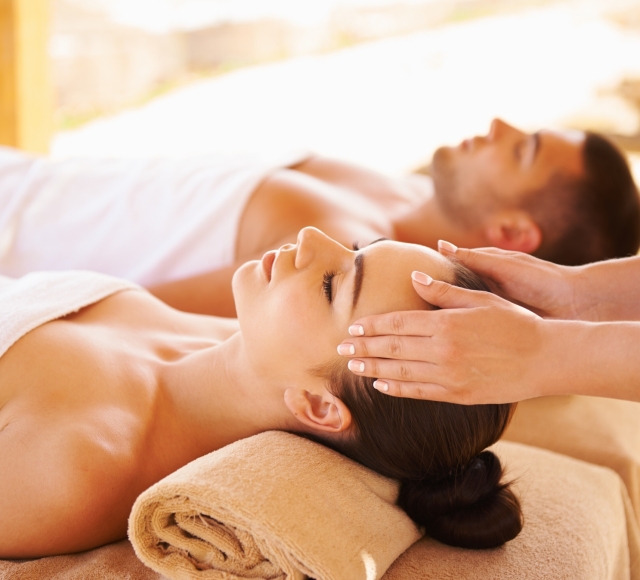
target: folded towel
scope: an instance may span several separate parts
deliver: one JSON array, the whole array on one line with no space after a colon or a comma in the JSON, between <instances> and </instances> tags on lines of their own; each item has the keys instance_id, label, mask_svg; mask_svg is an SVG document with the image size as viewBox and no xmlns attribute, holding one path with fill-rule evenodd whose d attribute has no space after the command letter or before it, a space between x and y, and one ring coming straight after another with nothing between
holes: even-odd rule
<instances>
[{"instance_id":1,"label":"folded towel","mask_svg":"<svg viewBox=\"0 0 640 580\"><path fill-rule=\"evenodd\" d=\"M0 343L0 357L18 340L28 332L45 323L77 311L106 297L122 290L140 288L135 284L105 275L87 271L46 272L32 273L18 279L0 276Z\"/></svg>"},{"instance_id":2,"label":"folded towel","mask_svg":"<svg viewBox=\"0 0 640 580\"><path fill-rule=\"evenodd\" d=\"M151 568L172 579L260 579L297 580L306 575L318 580L378 580L401 553L422 536L403 510L394 505L398 492L398 484L377 474L325 447L294 435L281 432L268 432L235 443L194 461L154 485L136 500L129 521L129 535L138 557Z\"/></svg>"}]
</instances>

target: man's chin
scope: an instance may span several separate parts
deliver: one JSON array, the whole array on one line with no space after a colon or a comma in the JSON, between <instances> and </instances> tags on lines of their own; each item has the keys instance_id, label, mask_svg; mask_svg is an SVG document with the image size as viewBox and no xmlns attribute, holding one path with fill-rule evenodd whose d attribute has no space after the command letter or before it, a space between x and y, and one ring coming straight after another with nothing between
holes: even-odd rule
<instances>
[{"instance_id":1,"label":"man's chin","mask_svg":"<svg viewBox=\"0 0 640 580\"><path fill-rule=\"evenodd\" d=\"M453 221L458 222L461 216L464 212L458 190L457 175L456 151L454 147L445 146L437 149L434 153L431 165L431 176L433 180L434 190L434 195L445 215L448 215Z\"/></svg>"},{"instance_id":2,"label":"man's chin","mask_svg":"<svg viewBox=\"0 0 640 580\"><path fill-rule=\"evenodd\" d=\"M431 167L436 170L442 165L447 166L451 163L453 158L455 154L455 148L450 146L442 146L436 149L432 157Z\"/></svg>"},{"instance_id":3,"label":"man's chin","mask_svg":"<svg viewBox=\"0 0 640 580\"><path fill-rule=\"evenodd\" d=\"M455 148L447 146L437 148L433 155L430 167L430 173L434 180L435 181L449 181L454 174L455 156Z\"/></svg>"}]
</instances>

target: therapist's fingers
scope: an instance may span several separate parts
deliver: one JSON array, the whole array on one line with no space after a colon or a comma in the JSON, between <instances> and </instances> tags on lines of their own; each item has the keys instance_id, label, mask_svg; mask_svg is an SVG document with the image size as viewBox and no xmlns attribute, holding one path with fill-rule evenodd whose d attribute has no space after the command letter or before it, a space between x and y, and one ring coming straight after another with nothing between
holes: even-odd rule
<instances>
[{"instance_id":1,"label":"therapist's fingers","mask_svg":"<svg viewBox=\"0 0 640 580\"><path fill-rule=\"evenodd\" d=\"M496 300L501 300L490 293L458 287L443 281L435 280L421 272L415 271L411 274L414 289L423 300L432 305L444 309L474 308L494 304Z\"/></svg>"},{"instance_id":2,"label":"therapist's fingers","mask_svg":"<svg viewBox=\"0 0 640 580\"><path fill-rule=\"evenodd\" d=\"M434 329L430 316L431 311L400 311L378 315L372 315L356 320L348 329L350 335L354 337L363 336L371 337L374 336L395 335L418 336L432 336Z\"/></svg>"},{"instance_id":3,"label":"therapist's fingers","mask_svg":"<svg viewBox=\"0 0 640 580\"><path fill-rule=\"evenodd\" d=\"M387 335L364 337L353 337L345 340L338 347L338 353L347 357L399 359L432 362L430 355L431 341L430 337L418 336L404 336L392 334Z\"/></svg>"},{"instance_id":4,"label":"therapist's fingers","mask_svg":"<svg viewBox=\"0 0 640 580\"><path fill-rule=\"evenodd\" d=\"M376 380L373 387L380 392L390 396L432 401L453 403L461 405L471 405L480 404L477 400L476 394L470 391L465 391L450 389L436 383L407 382L387 380Z\"/></svg>"},{"instance_id":5,"label":"therapist's fingers","mask_svg":"<svg viewBox=\"0 0 640 580\"><path fill-rule=\"evenodd\" d=\"M439 248L442 254L453 258L481 276L493 292L515 303L525 307L544 317L573 319L579 317L579 308L576 304L576 280L574 268L551 263L524 253L490 248L467 249L457 248L449 243L440 241Z\"/></svg>"},{"instance_id":6,"label":"therapist's fingers","mask_svg":"<svg viewBox=\"0 0 640 580\"><path fill-rule=\"evenodd\" d=\"M348 360L348 369L356 375L379 378L388 381L421 382L421 383L436 382L440 379L441 373L438 366L429 362L384 359L376 358L356 358Z\"/></svg>"},{"instance_id":7,"label":"therapist's fingers","mask_svg":"<svg viewBox=\"0 0 640 580\"><path fill-rule=\"evenodd\" d=\"M523 253L495 248L478 248L474 249L458 248L448 242L440 240L437 245L440 253L461 263L489 282L494 282L499 285L504 283L524 267L531 267L535 258Z\"/></svg>"},{"instance_id":8,"label":"therapist's fingers","mask_svg":"<svg viewBox=\"0 0 640 580\"><path fill-rule=\"evenodd\" d=\"M402 311L378 315L372 315L355 321L349 328L349 335L354 336L368 336L393 335L432 336L438 326L439 315L437 311ZM413 287L421 298L431 305L441 308L469 308L490 305L501 299L488 293L470 290L453 286L443 281L434 280L426 274L419 272L412 272Z\"/></svg>"},{"instance_id":9,"label":"therapist's fingers","mask_svg":"<svg viewBox=\"0 0 640 580\"><path fill-rule=\"evenodd\" d=\"M433 383L407 382L379 379L374 382L374 388L380 392L395 397L448 402L452 397L451 393L441 385Z\"/></svg>"},{"instance_id":10,"label":"therapist's fingers","mask_svg":"<svg viewBox=\"0 0 640 580\"><path fill-rule=\"evenodd\" d=\"M532 291L537 294L557 285L564 273L562 267L521 252L504 250L496 248L478 248L474 249L458 248L447 242L440 240L437 244L441 254L453 258L467 267L483 278L492 290L504 294L517 301L526 301Z\"/></svg>"}]
</instances>

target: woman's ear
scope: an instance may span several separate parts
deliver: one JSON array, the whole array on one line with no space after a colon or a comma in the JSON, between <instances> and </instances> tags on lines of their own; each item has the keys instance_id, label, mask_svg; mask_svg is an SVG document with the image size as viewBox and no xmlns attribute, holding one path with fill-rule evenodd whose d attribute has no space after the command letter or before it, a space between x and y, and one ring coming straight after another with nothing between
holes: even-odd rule
<instances>
[{"instance_id":1,"label":"woman's ear","mask_svg":"<svg viewBox=\"0 0 640 580\"><path fill-rule=\"evenodd\" d=\"M329 433L338 433L347 430L351 424L351 413L344 403L324 388L321 394L316 394L302 388L287 388L284 394L284 401L289 410L300 423L315 431L323 431Z\"/></svg>"},{"instance_id":2,"label":"woman's ear","mask_svg":"<svg viewBox=\"0 0 640 580\"><path fill-rule=\"evenodd\" d=\"M510 210L499 212L491 217L485 225L485 236L490 244L499 248L527 253L532 253L539 248L542 241L542 232L539 226L528 213L521 210Z\"/></svg>"}]
</instances>

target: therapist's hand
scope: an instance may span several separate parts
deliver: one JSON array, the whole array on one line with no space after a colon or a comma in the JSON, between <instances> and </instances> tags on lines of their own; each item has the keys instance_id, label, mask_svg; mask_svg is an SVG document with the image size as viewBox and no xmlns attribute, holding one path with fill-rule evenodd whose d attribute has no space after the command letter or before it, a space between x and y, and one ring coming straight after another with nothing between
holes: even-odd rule
<instances>
[{"instance_id":1,"label":"therapist's hand","mask_svg":"<svg viewBox=\"0 0 640 580\"><path fill-rule=\"evenodd\" d=\"M492 248L465 249L457 247L447 242L440 241L438 245L441 254L460 262L482 277L493 292L533 311L543 317L570 320L589 319L587 313L590 309L583 298L583 277L581 268L562 266L545 261L523 253Z\"/></svg>"},{"instance_id":2,"label":"therapist's hand","mask_svg":"<svg viewBox=\"0 0 640 580\"><path fill-rule=\"evenodd\" d=\"M506 403L544 395L558 364L562 364L552 330L557 321L546 321L529 311L493 294L463 289L431 278L415 271L412 276L415 290L427 302L442 309L427 311L407 311L371 316L357 320L348 330L352 336L338 347L338 352L350 358L349 367L355 374L378 378L374 386L380 391L395 396L453 402L463 404Z\"/></svg>"}]
</instances>

